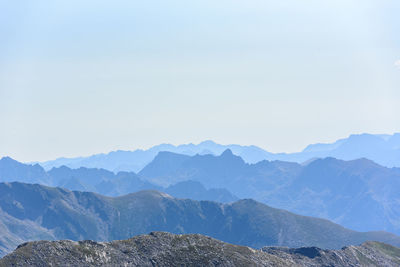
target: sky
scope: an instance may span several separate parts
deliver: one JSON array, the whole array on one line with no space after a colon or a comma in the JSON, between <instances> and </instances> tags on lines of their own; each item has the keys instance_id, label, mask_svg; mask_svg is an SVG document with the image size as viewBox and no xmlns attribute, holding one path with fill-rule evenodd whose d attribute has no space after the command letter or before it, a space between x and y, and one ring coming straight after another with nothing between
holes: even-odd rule
<instances>
[{"instance_id":1,"label":"sky","mask_svg":"<svg viewBox=\"0 0 400 267\"><path fill-rule=\"evenodd\" d=\"M271 152L293 152L302 150L309 143L330 142L357 133L400 133L400 0L282 0L278 1L262 0L194 0L190 1L168 0L127 1L79 0L60 1L56 0L18 1L0 0L0 157L9 156L22 161L41 161L62 157L83 156L120 149L131 150L163 143L179 144L192 142L196 143L210 139L223 144L257 145Z\"/></svg>"}]
</instances>

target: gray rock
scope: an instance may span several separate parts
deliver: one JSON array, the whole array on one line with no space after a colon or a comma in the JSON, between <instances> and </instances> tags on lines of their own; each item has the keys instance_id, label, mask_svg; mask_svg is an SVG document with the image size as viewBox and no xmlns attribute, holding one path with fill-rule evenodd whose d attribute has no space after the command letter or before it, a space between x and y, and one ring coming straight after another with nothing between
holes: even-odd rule
<instances>
[{"instance_id":1,"label":"gray rock","mask_svg":"<svg viewBox=\"0 0 400 267\"><path fill-rule=\"evenodd\" d=\"M12 253L0 259L0 266L144 266L286 266L400 266L400 249L386 244L375 242L367 242L359 246L346 247L340 250L324 250L314 247L293 249L274 247L269 247L258 250L247 247L228 244L209 237L197 234L185 235L178 235L162 232L154 232L147 235L142 235L127 240L115 241L107 243L103 242L84 241L76 242L67 240L61 241L40 241L25 243L21 245Z\"/></svg>"}]
</instances>

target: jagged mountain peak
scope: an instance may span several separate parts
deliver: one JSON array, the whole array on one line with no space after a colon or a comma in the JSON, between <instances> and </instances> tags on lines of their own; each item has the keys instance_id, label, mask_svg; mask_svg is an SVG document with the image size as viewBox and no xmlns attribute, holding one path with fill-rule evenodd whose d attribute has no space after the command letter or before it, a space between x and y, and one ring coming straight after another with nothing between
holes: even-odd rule
<instances>
[{"instance_id":1,"label":"jagged mountain peak","mask_svg":"<svg viewBox=\"0 0 400 267\"><path fill-rule=\"evenodd\" d=\"M224 157L229 157L233 156L232 150L231 149L227 149L219 156Z\"/></svg>"}]
</instances>

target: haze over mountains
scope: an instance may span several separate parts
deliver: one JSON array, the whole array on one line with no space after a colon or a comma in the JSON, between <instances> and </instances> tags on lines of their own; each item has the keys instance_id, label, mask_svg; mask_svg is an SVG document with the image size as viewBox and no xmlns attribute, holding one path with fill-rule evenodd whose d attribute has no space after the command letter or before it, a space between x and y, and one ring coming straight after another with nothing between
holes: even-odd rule
<instances>
[{"instance_id":1,"label":"haze over mountains","mask_svg":"<svg viewBox=\"0 0 400 267\"><path fill-rule=\"evenodd\" d=\"M165 152L159 153L157 157L138 174L142 177L153 183L165 185L187 180L194 180L210 187L221 187L225 188L240 198L252 198L272 206L289 210L296 213L330 219L349 228L361 231L376 230L385 230L400 234L400 174L397 169L386 168L366 159L345 161L332 158L318 159L304 165L296 163L277 161L262 161L255 164L245 163L240 157L233 155L231 151L227 150L219 156L207 155L186 156Z\"/></svg>"},{"instance_id":2,"label":"haze over mountains","mask_svg":"<svg viewBox=\"0 0 400 267\"><path fill-rule=\"evenodd\" d=\"M327 0L184 1L76 0L0 1L0 267L33 266L43 267L68 266L237 267L273 266L308 267L400 267L400 76L400 0L375 1Z\"/></svg>"},{"instance_id":3,"label":"haze over mountains","mask_svg":"<svg viewBox=\"0 0 400 267\"><path fill-rule=\"evenodd\" d=\"M85 167L92 168L103 168L114 172L125 171L129 171L138 172L149 163L150 163L159 152L166 151L192 156L198 154L202 155L207 154L219 155L228 148L236 155L240 156L248 163L255 163L264 160L278 160L302 163L311 159L318 158L333 157L345 160L351 160L361 158L367 158L381 165L389 167L400 167L400 133L396 133L392 135L380 135L366 134L352 135L347 138L338 140L330 144L313 144L306 147L303 151L295 153L271 153L263 149L256 146L224 145L217 144L212 141L205 141L197 145L193 144L188 144L176 146L168 144L163 144L155 146L147 150L123 151L114 151L107 154L97 154L89 157L67 158L61 158L54 160L40 163L46 170L64 165L73 168Z\"/></svg>"},{"instance_id":4,"label":"haze over mountains","mask_svg":"<svg viewBox=\"0 0 400 267\"><path fill-rule=\"evenodd\" d=\"M176 199L167 194L154 191L144 191L114 198L106 197L90 192L69 191L64 189L15 182L13 183L0 183L0 254L4 255L24 241L41 239L50 240L64 239L79 240L87 239L101 241L119 240L154 231L167 231L173 233L201 233L231 243L259 248L267 245L297 247L302 246L317 246L323 248L339 248L346 245L359 244L368 240L374 240L400 246L400 237L386 232L371 232L363 233L350 230L326 220L297 215L286 211L273 208L249 199L226 204L208 201L196 201L188 199Z\"/></svg>"},{"instance_id":5,"label":"haze over mountains","mask_svg":"<svg viewBox=\"0 0 400 267\"><path fill-rule=\"evenodd\" d=\"M59 187L65 188L71 190L75 190L93 192L109 196L119 196L142 190L159 190L180 198L190 198L196 200L210 200L222 202L230 202L239 199L224 188L213 188L207 189L199 182L189 180L180 182L167 187L163 187L144 180L136 174L132 172L120 172L116 174L103 169L87 168L82 167L77 169L71 169L65 166L54 168L46 172L39 164L31 165L24 164L7 157L0 159L0 182L16 182L37 183L43 185Z\"/></svg>"},{"instance_id":6,"label":"haze over mountains","mask_svg":"<svg viewBox=\"0 0 400 267\"><path fill-rule=\"evenodd\" d=\"M0 181L9 182L16 181L41 184L66 188L71 190L90 191L109 196L117 196L148 189L159 190L180 198L189 198L197 200L209 200L221 202L231 202L241 198L251 198L271 206L288 210L300 214L328 219L354 230L361 231L370 231L383 230L400 234L400 169L383 167L367 159L345 161L332 158L318 159L305 164L279 161L262 161L255 164L249 164L234 154L228 149L219 156L207 155L190 156L168 152L160 152L150 164L137 174L130 172L120 172L116 174L107 170L82 168L72 169L66 167L54 168L46 173L39 165L26 165L7 158L0 159Z\"/></svg>"},{"instance_id":7,"label":"haze over mountains","mask_svg":"<svg viewBox=\"0 0 400 267\"><path fill-rule=\"evenodd\" d=\"M271 154L256 147L222 146L209 141L196 145L169 146L163 145L139 153L145 155L138 165L133 161L137 152L113 152L107 155L96 155L82 160L91 164L114 164L115 170L77 166L83 163L76 160L77 168L61 166L46 170L39 164L24 164L7 157L0 159L0 253L5 254L22 242L29 240L88 239L100 241L123 239L153 231L166 231L179 234L194 233L208 235L226 242L258 248L267 245L296 247L305 246L317 246L323 248L338 248L350 244L357 245L368 240L381 241L393 245L400 246L400 220L400 168L386 167L366 158L359 158L358 155L377 156L382 160L386 151L392 161L396 161L398 134L393 135L354 135L331 144L311 145L299 154ZM277 160L255 160L268 155L309 160L296 162ZM114 171L129 161L131 167L141 165L149 161L139 172L125 171ZM330 157L323 157L327 153L355 159L345 160ZM161 150L169 148L180 153ZM280 256L287 252L279 251Z\"/></svg>"}]
</instances>

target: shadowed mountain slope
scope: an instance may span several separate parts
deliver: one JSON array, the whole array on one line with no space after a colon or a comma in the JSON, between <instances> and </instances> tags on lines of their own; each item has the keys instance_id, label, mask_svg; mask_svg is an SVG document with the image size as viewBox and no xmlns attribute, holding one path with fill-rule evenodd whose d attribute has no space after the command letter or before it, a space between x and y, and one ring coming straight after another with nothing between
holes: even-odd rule
<instances>
[{"instance_id":1,"label":"shadowed mountain slope","mask_svg":"<svg viewBox=\"0 0 400 267\"><path fill-rule=\"evenodd\" d=\"M118 196L141 190L154 189L166 192L176 197L227 202L231 202L241 198L251 198L269 205L305 215L329 219L346 227L359 231L372 231L383 230L400 234L400 173L398 168L389 169L366 159L343 161L332 158L316 159L305 164L276 161L263 161L250 165L227 149L221 156L205 155L186 156L167 152L160 152L156 158L138 174L120 171L117 175L107 170L82 168L72 169L66 167L54 168L46 173L39 165L25 165L8 158L0 159L0 181L24 181L82 191L91 191L110 196Z\"/></svg>"},{"instance_id":2,"label":"shadowed mountain slope","mask_svg":"<svg viewBox=\"0 0 400 267\"><path fill-rule=\"evenodd\" d=\"M249 246L258 248L268 245L274 245L294 247L305 246L318 246L324 248L339 248L345 245L358 244L368 240L380 241L395 245L400 245L400 237L384 232L374 232L362 233L349 230L326 220L296 215L286 211L272 208L252 200L241 200L227 205L209 201L196 201L188 199L176 199L167 194L154 191L144 191L115 198L105 197L94 193L71 191L37 185L18 183L0 183L0 220L2 224L0 228L1 241L0 246L2 254L14 249L22 240L55 239L65 239L78 240L89 239L99 241L105 241L128 238L135 235L156 231L166 231L174 233L196 233L208 235L230 243Z\"/></svg>"},{"instance_id":3,"label":"shadowed mountain slope","mask_svg":"<svg viewBox=\"0 0 400 267\"><path fill-rule=\"evenodd\" d=\"M187 181L179 182L164 189L162 191L168 194L177 198L189 198L195 200L207 200L219 202L224 203L232 202L238 200L238 198L225 189L217 188L206 189L200 182L188 180Z\"/></svg>"},{"instance_id":4,"label":"shadowed mountain slope","mask_svg":"<svg viewBox=\"0 0 400 267\"><path fill-rule=\"evenodd\" d=\"M386 230L400 234L400 173L397 168L390 169L379 165L367 159L361 159L349 161L338 160L333 158L316 159L305 165L279 161L262 161L255 164L247 164L239 157L228 150L219 156L207 155L186 156L180 157L178 162L170 162L178 156L170 152L162 152L138 174L152 183L169 184L187 180L197 181L209 187L225 188L240 198L252 198L272 206L289 210L301 214L330 219L347 227L361 231L378 230ZM167 162L171 165L167 168L163 168Z\"/></svg>"}]
</instances>

